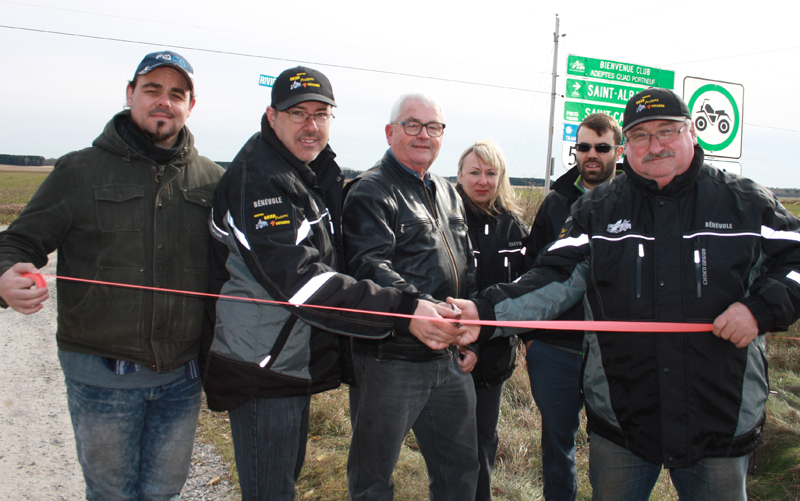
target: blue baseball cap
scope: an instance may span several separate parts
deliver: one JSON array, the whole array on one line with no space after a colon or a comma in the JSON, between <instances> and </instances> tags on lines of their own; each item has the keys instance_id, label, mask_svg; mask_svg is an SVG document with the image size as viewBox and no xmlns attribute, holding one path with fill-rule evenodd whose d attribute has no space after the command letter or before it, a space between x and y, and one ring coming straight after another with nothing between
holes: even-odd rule
<instances>
[{"instance_id":1,"label":"blue baseball cap","mask_svg":"<svg viewBox=\"0 0 800 501\"><path fill-rule=\"evenodd\" d=\"M182 56L172 51L161 51L151 53L146 55L137 68L134 78L139 75L144 75L159 67L166 66L172 66L183 74L190 86L190 90L194 91L193 73L193 69L189 62Z\"/></svg>"}]
</instances>

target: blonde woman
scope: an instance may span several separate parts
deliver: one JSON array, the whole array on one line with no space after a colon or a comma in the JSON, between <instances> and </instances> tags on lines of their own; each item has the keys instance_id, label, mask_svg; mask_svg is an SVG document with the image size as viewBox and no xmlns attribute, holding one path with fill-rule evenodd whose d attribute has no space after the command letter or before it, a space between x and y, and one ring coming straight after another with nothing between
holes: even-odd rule
<instances>
[{"instance_id":1,"label":"blonde woman","mask_svg":"<svg viewBox=\"0 0 800 501\"><path fill-rule=\"evenodd\" d=\"M517 278L523 271L524 259L524 242L528 234L528 229L519 216L513 190L509 182L504 156L496 144L490 140L480 140L467 148L462 154L459 161L457 190L464 201L476 268L476 283L480 291L499 282L509 282ZM476 501L491 500L491 476L498 444L497 426L504 383L511 375L515 367L517 339L504 337L483 343L479 346L479 360L472 373L476 391L476 416L478 436L478 449L480 468Z\"/></svg>"}]
</instances>

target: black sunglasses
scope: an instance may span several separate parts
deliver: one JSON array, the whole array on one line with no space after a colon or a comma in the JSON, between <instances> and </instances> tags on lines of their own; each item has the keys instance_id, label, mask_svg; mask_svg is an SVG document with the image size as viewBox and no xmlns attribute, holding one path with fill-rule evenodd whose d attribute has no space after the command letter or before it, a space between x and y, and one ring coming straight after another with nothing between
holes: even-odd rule
<instances>
[{"instance_id":1,"label":"black sunglasses","mask_svg":"<svg viewBox=\"0 0 800 501\"><path fill-rule=\"evenodd\" d=\"M611 145L603 143L594 145L587 143L579 143L574 146L578 152L584 153L589 152L593 147L597 153L604 154L610 152L612 149L617 147L617 145Z\"/></svg>"}]
</instances>

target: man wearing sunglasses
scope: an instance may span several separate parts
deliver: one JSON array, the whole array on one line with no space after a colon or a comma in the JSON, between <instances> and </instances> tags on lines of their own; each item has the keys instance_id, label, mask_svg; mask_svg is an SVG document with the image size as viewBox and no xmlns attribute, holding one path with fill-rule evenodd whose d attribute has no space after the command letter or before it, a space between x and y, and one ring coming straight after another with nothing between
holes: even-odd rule
<instances>
[{"instance_id":1,"label":"man wearing sunglasses","mask_svg":"<svg viewBox=\"0 0 800 501\"><path fill-rule=\"evenodd\" d=\"M585 298L587 318L597 320L712 325L711 331L685 332L679 325L663 333L644 327L635 332L589 332L585 334L582 386L590 436L590 475L594 500L647 500L663 467L667 468L680 499L745 501L748 455L761 443L766 401L769 392L764 332L785 330L800 317L800 221L787 212L772 193L750 180L706 165L685 102L671 90L648 88L634 95L625 107L624 122L626 156L622 174L576 201L560 238L541 253L535 267L513 284L502 284L486 290L474 309L469 302L455 301L467 319L479 315L488 320L547 319ZM469 340L509 335L508 329L485 327L479 337L473 328Z\"/></svg>"},{"instance_id":2,"label":"man wearing sunglasses","mask_svg":"<svg viewBox=\"0 0 800 501\"><path fill-rule=\"evenodd\" d=\"M428 172L439 153L445 130L444 112L438 102L425 94L410 94L401 97L394 105L385 132L390 147L378 164L348 185L343 216L343 224L348 272L358 279L369 279L385 287L392 286L425 299L443 301L448 297L467 297L474 284L474 262L461 198L449 181ZM461 363L458 348L444 344L436 348L424 345L403 329L395 329L391 336L379 340L353 339L353 353L356 384L350 390L350 412L353 434L348 461L348 481L351 500L392 500L394 487L391 477L407 433L413 429L429 472L431 499L461 501L475 499L478 469L474 384L470 375L460 369L471 370L477 358L469 351Z\"/></svg>"},{"instance_id":3,"label":"man wearing sunglasses","mask_svg":"<svg viewBox=\"0 0 800 501\"><path fill-rule=\"evenodd\" d=\"M575 464L575 442L580 422L580 413L583 403L580 387L581 354L584 331L559 331L542 329L519 335L526 346L526 358L532 393L542 416L542 466L544 486L543 495L547 501L575 500L577 494L577 474ZM622 129L615 119L606 114L596 113L586 117L577 129L576 166L557 179L536 215L526 246L526 268L532 268L539 252L558 238L573 203L585 193L615 176L616 163L622 156ZM559 320L581 320L585 317L582 305L578 304L561 316Z\"/></svg>"}]
</instances>

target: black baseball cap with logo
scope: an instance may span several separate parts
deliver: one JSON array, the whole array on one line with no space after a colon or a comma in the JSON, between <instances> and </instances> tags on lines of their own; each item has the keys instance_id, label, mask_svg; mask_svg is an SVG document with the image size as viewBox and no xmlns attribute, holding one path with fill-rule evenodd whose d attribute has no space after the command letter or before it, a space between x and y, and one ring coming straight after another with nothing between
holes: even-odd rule
<instances>
[{"instance_id":1,"label":"black baseball cap with logo","mask_svg":"<svg viewBox=\"0 0 800 501\"><path fill-rule=\"evenodd\" d=\"M151 53L146 55L139 65L135 73L134 79L139 75L144 75L160 67L167 66L172 66L183 74L187 80L191 90L194 91L193 68L183 56L171 51L160 51Z\"/></svg>"},{"instance_id":2,"label":"black baseball cap with logo","mask_svg":"<svg viewBox=\"0 0 800 501\"><path fill-rule=\"evenodd\" d=\"M664 120L681 121L692 117L685 102L672 90L652 87L636 93L628 102L625 109L623 123L623 132L640 123L652 120Z\"/></svg>"},{"instance_id":3,"label":"black baseball cap with logo","mask_svg":"<svg viewBox=\"0 0 800 501\"><path fill-rule=\"evenodd\" d=\"M332 87L327 77L317 70L301 66L282 71L274 82L272 90L272 106L278 110L283 111L299 103L307 101L319 101L336 107Z\"/></svg>"}]
</instances>

